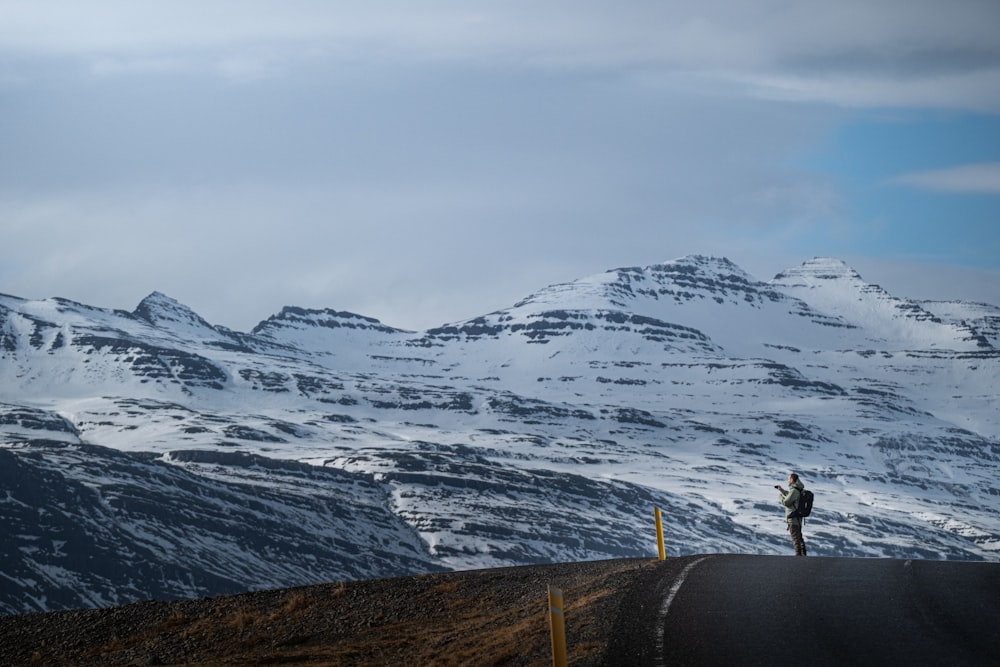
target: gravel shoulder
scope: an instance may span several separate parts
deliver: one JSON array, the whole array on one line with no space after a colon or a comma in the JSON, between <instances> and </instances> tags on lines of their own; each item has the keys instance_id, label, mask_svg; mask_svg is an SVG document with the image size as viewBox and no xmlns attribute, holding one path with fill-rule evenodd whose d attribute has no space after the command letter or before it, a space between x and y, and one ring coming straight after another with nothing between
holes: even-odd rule
<instances>
[{"instance_id":1,"label":"gravel shoulder","mask_svg":"<svg viewBox=\"0 0 1000 667\"><path fill-rule=\"evenodd\" d=\"M548 620L547 585L558 586L563 591L570 665L581 667L601 665L610 641L625 597L644 586L663 564L653 559L622 559L432 574L401 578L342 582L193 600L144 602L116 607L0 617L0 665L375 665L550 665L552 660Z\"/></svg>"}]
</instances>

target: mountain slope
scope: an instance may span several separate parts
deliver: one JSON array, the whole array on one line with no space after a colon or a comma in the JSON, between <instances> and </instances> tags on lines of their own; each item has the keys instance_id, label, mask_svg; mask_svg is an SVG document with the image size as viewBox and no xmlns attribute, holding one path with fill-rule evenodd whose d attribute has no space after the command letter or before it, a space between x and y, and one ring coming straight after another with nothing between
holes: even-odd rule
<instances>
[{"instance_id":1,"label":"mountain slope","mask_svg":"<svg viewBox=\"0 0 1000 667\"><path fill-rule=\"evenodd\" d=\"M794 468L817 493L817 511L805 530L812 554L984 559L1000 553L999 307L961 302L916 302L895 298L836 259L814 259L764 282L725 259L693 256L643 268L623 268L543 289L507 309L419 332L403 331L358 314L287 307L245 334L214 326L170 297L154 292L131 314L54 299L35 301L0 295L0 455L6 457L0 518L18 522L0 546L11 564L0 573L0 608L9 611L97 604L420 571L655 554L651 508L665 509L669 552L786 553L788 540L772 486ZM116 576L91 575L86 559L111 559ZM170 512L135 512L122 498Z\"/></svg>"}]
</instances>

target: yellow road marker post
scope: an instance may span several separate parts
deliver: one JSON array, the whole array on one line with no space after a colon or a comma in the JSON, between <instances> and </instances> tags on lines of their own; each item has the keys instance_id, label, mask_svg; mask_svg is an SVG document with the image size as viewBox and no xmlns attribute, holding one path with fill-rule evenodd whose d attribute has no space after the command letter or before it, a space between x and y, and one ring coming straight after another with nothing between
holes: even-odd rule
<instances>
[{"instance_id":1,"label":"yellow road marker post","mask_svg":"<svg viewBox=\"0 0 1000 667\"><path fill-rule=\"evenodd\" d=\"M548 584L549 615L553 660L553 667L567 667L567 653L565 629L565 622L563 608L563 596L561 590Z\"/></svg>"},{"instance_id":2,"label":"yellow road marker post","mask_svg":"<svg viewBox=\"0 0 1000 667\"><path fill-rule=\"evenodd\" d=\"M660 561L666 560L665 550L664 535L661 510L657 507L654 507L658 550L658 556Z\"/></svg>"}]
</instances>

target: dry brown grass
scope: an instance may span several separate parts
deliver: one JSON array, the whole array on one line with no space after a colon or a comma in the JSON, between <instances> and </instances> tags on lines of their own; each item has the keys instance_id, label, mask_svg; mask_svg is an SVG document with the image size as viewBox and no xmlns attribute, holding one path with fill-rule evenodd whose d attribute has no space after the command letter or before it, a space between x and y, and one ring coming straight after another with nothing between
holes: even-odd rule
<instances>
[{"instance_id":1,"label":"dry brown grass","mask_svg":"<svg viewBox=\"0 0 1000 667\"><path fill-rule=\"evenodd\" d=\"M173 611L167 618L155 626L153 632L169 632L183 627L190 623L190 619L179 609Z\"/></svg>"},{"instance_id":2,"label":"dry brown grass","mask_svg":"<svg viewBox=\"0 0 1000 667\"><path fill-rule=\"evenodd\" d=\"M314 604L304 591L298 591L290 594L280 610L276 611L271 615L270 620L276 620L285 617L300 615L314 606Z\"/></svg>"},{"instance_id":3,"label":"dry brown grass","mask_svg":"<svg viewBox=\"0 0 1000 667\"><path fill-rule=\"evenodd\" d=\"M551 661L547 595L540 586L531 596L505 599L504 592L493 587L479 588L473 578L456 577L429 586L414 598L425 612L418 617L384 625L340 639L334 644L304 648L288 659L306 664L328 665L351 664L367 665L396 663L401 656L406 656L406 664L451 666L478 665L550 665ZM610 626L607 609L611 607L616 589L601 586L603 578L595 577L564 589L570 638L585 637L592 631L597 634ZM605 645L603 640L572 641L568 649L572 665L598 664Z\"/></svg>"},{"instance_id":4,"label":"dry brown grass","mask_svg":"<svg viewBox=\"0 0 1000 667\"><path fill-rule=\"evenodd\" d=\"M225 624L231 627L239 632L243 632L260 620L259 612L251 609L241 608L236 611L227 618Z\"/></svg>"},{"instance_id":5,"label":"dry brown grass","mask_svg":"<svg viewBox=\"0 0 1000 667\"><path fill-rule=\"evenodd\" d=\"M570 665L578 667L599 665L623 594L648 561L624 560L430 575L392 580L356 581L179 602L130 606L113 615L95 609L89 621L96 642L84 650L71 622L59 627L59 614L45 615L40 620L52 621L45 655L26 652L14 664L71 664L116 665L130 664L241 665L421 665L548 666L551 662L546 585L557 585L564 593Z\"/></svg>"}]
</instances>

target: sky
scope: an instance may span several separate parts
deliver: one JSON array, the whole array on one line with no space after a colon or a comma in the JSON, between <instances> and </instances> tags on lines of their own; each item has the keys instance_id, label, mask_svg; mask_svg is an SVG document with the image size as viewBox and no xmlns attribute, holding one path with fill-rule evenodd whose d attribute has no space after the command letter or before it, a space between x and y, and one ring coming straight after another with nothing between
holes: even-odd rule
<instances>
[{"instance_id":1,"label":"sky","mask_svg":"<svg viewBox=\"0 0 1000 667\"><path fill-rule=\"evenodd\" d=\"M762 281L815 256L838 257L898 297L979 300L1000 305L1000 4L994 0L690 1L650 0L450 1L174 0L0 0L0 292L31 299L59 296L99 307L133 310L147 294L158 290L191 307L210 322L245 332L286 305L352 311L415 331L503 309L544 287L624 266L646 266L693 254L726 256Z\"/></svg>"}]
</instances>

